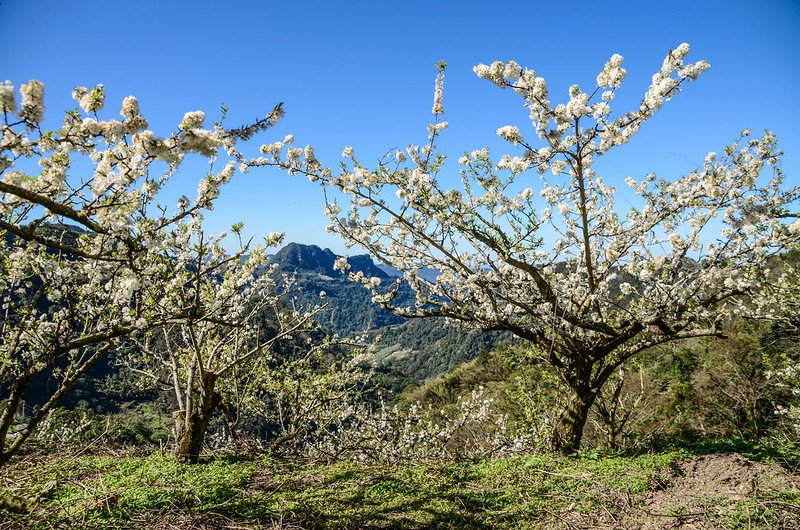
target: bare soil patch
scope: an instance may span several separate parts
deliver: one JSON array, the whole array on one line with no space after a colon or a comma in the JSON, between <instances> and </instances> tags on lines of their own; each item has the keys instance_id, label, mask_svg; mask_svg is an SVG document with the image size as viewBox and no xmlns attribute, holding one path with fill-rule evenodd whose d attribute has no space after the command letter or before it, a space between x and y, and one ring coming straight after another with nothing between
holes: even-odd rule
<instances>
[{"instance_id":1,"label":"bare soil patch","mask_svg":"<svg viewBox=\"0 0 800 530\"><path fill-rule=\"evenodd\" d=\"M800 506L797 502L800 491L800 477L797 473L775 465L768 465L753 461L737 453L698 456L663 471L661 475L654 478L654 492L626 514L620 523L620 528L663 529L711 529L736 527L747 528L777 528L800 529Z\"/></svg>"}]
</instances>

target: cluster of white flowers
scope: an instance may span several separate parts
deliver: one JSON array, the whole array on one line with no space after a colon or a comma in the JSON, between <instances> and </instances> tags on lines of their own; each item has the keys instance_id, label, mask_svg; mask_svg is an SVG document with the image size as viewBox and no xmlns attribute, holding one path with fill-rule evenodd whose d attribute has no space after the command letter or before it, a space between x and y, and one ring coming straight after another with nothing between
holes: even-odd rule
<instances>
[{"instance_id":1,"label":"cluster of white flowers","mask_svg":"<svg viewBox=\"0 0 800 530\"><path fill-rule=\"evenodd\" d=\"M444 67L440 67L436 78L434 96L434 101L432 109L432 113L436 115L444 114L443 101L444 70Z\"/></svg>"},{"instance_id":2,"label":"cluster of white flowers","mask_svg":"<svg viewBox=\"0 0 800 530\"><path fill-rule=\"evenodd\" d=\"M512 157L508 155L504 155L498 163L497 165L498 169L507 169L515 174L524 173L530 166L530 162L522 157Z\"/></svg>"},{"instance_id":3,"label":"cluster of white flowers","mask_svg":"<svg viewBox=\"0 0 800 530\"><path fill-rule=\"evenodd\" d=\"M524 142L524 139L520 132L518 127L509 125L497 129L496 134L507 141L508 141L515 145L519 143Z\"/></svg>"},{"instance_id":4,"label":"cluster of white flowers","mask_svg":"<svg viewBox=\"0 0 800 530\"><path fill-rule=\"evenodd\" d=\"M242 163L248 167L275 166L287 171L291 176L299 172L308 176L312 182L318 180L320 174L326 177L330 175L330 170L322 167L315 155L313 146L307 145L303 148L292 146L294 139L294 135L286 135L282 141L261 145L260 150L261 154L266 156L253 159L242 159ZM352 147L347 146L342 153L343 157L352 157Z\"/></svg>"},{"instance_id":5,"label":"cluster of white flowers","mask_svg":"<svg viewBox=\"0 0 800 530\"><path fill-rule=\"evenodd\" d=\"M43 120L45 111L44 102L44 86L39 80L32 80L28 83L21 85L20 90L22 101L20 111L20 117L32 124L38 123Z\"/></svg>"},{"instance_id":6,"label":"cluster of white flowers","mask_svg":"<svg viewBox=\"0 0 800 530\"><path fill-rule=\"evenodd\" d=\"M75 87L73 90L72 97L77 101L84 112L94 114L103 109L105 101L104 85L100 84L89 90L85 87L81 86Z\"/></svg>"},{"instance_id":7,"label":"cluster of white flowers","mask_svg":"<svg viewBox=\"0 0 800 530\"><path fill-rule=\"evenodd\" d=\"M334 270L338 270L344 272L349 271L350 267L347 256L340 256L335 260L334 267L333 265Z\"/></svg>"},{"instance_id":8,"label":"cluster of white flowers","mask_svg":"<svg viewBox=\"0 0 800 530\"><path fill-rule=\"evenodd\" d=\"M185 114L179 126L181 129L186 130L197 129L202 128L205 120L205 113L201 111L193 111L185 113Z\"/></svg>"},{"instance_id":9,"label":"cluster of white flowers","mask_svg":"<svg viewBox=\"0 0 800 530\"><path fill-rule=\"evenodd\" d=\"M777 407L775 413L788 421L792 427L796 436L800 436L800 362L787 357L784 362L783 366L767 372L766 376L770 383L787 390L792 396L787 404Z\"/></svg>"},{"instance_id":10,"label":"cluster of white flowers","mask_svg":"<svg viewBox=\"0 0 800 530\"><path fill-rule=\"evenodd\" d=\"M123 117L130 120L139 115L139 106L137 98L133 96L127 96L123 101L121 108L120 113Z\"/></svg>"},{"instance_id":11,"label":"cluster of white flowers","mask_svg":"<svg viewBox=\"0 0 800 530\"><path fill-rule=\"evenodd\" d=\"M52 446L61 446L73 444L81 440L82 435L93 426L87 410L75 410L54 416L51 411L36 428L36 438L41 441L45 442Z\"/></svg>"},{"instance_id":12,"label":"cluster of white flowers","mask_svg":"<svg viewBox=\"0 0 800 530\"><path fill-rule=\"evenodd\" d=\"M515 61L510 61L506 63L499 61L495 61L490 65L480 64L475 66L473 69L477 76L481 78L486 79L498 85L503 85L506 79L521 77L524 74L521 68Z\"/></svg>"},{"instance_id":13,"label":"cluster of white flowers","mask_svg":"<svg viewBox=\"0 0 800 530\"><path fill-rule=\"evenodd\" d=\"M429 135L429 140L434 140L437 134L449 126L449 122L439 122L432 124L428 125Z\"/></svg>"},{"instance_id":14,"label":"cluster of white flowers","mask_svg":"<svg viewBox=\"0 0 800 530\"><path fill-rule=\"evenodd\" d=\"M387 405L382 401L377 408L371 409L362 404L353 404L333 427L321 436L309 439L304 449L308 456L318 458L333 454L363 462L390 464L412 461L437 460L454 457L479 458L495 457L514 454L530 448L532 441L521 434L513 432L506 418L495 411L492 399L485 397L485 391L481 386L458 400L456 411L452 414L416 403L405 409Z\"/></svg>"},{"instance_id":15,"label":"cluster of white flowers","mask_svg":"<svg viewBox=\"0 0 800 530\"><path fill-rule=\"evenodd\" d=\"M627 73L625 69L622 66L624 60L622 56L618 54L614 54L605 65L603 69L597 78L597 86L603 88L619 88L623 81Z\"/></svg>"},{"instance_id":16,"label":"cluster of white flowers","mask_svg":"<svg viewBox=\"0 0 800 530\"><path fill-rule=\"evenodd\" d=\"M0 85L0 112L7 113L12 113L16 112L16 106L15 91L13 85L7 80Z\"/></svg>"}]
</instances>

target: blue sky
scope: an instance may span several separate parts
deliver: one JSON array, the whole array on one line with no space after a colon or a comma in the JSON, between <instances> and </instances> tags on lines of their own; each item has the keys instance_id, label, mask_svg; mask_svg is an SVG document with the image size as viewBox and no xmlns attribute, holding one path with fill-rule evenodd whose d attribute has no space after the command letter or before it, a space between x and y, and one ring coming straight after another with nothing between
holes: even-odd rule
<instances>
[{"instance_id":1,"label":"blue sky","mask_svg":"<svg viewBox=\"0 0 800 530\"><path fill-rule=\"evenodd\" d=\"M281 100L288 115L263 143L292 132L300 145L313 144L321 161L335 166L344 145L353 145L362 162L373 160L392 147L424 142L429 121L436 61L448 61L445 89L445 117L451 124L439 146L455 161L462 152L487 145L500 146L493 131L506 124L530 127L520 99L477 78L471 71L474 63L513 59L546 78L553 103L567 99L567 88L574 82L589 90L606 60L615 52L624 55L628 77L617 98L617 111L629 111L638 101L668 50L685 41L692 45L691 60L707 59L713 67L654 117L630 143L608 154L598 169L608 183L653 172L672 178L700 166L707 151L721 151L743 128L774 130L786 155L783 164L790 184L800 184L800 104L800 4L797 0L632 2L480 2L458 1L355 2L159 1L115 2L0 0L0 77L18 85L34 77L46 83L48 116L59 120L62 110L76 106L69 95L75 85L106 84L108 110L114 112L125 95L134 94L156 133L166 134L190 110L203 110L213 119L222 103L229 105L231 126L261 116ZM236 176L207 220L210 231L219 232L244 219L247 234L257 236L284 230L288 241L321 244L343 253L344 243L326 232L321 189L303 179L267 170ZM199 174L184 170L175 186L192 197Z\"/></svg>"}]
</instances>

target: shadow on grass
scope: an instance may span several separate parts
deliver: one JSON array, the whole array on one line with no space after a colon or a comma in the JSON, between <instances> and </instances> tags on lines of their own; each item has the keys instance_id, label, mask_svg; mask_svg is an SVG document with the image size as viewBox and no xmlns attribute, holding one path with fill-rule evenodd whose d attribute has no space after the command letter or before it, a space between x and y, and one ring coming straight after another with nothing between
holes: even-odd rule
<instances>
[{"instance_id":1,"label":"shadow on grass","mask_svg":"<svg viewBox=\"0 0 800 530\"><path fill-rule=\"evenodd\" d=\"M457 484L450 482L421 483L387 474L369 475L362 471L352 470L334 474L326 484L316 485L303 484L295 480L289 480L274 488L267 494L255 495L232 502L223 507L216 507L214 511L245 524L272 524L276 521L311 529L388 528L449 528L484 529L494 528L501 519L496 513L505 504L502 494L495 495L484 490L479 492L460 489ZM495 512L493 516L486 512Z\"/></svg>"},{"instance_id":2,"label":"shadow on grass","mask_svg":"<svg viewBox=\"0 0 800 530\"><path fill-rule=\"evenodd\" d=\"M773 441L759 442L746 440L738 438L719 440L702 440L682 447L693 454L698 455L733 453L739 453L753 460L761 462L774 462L789 470L796 471L800 469L800 444L788 441Z\"/></svg>"}]
</instances>

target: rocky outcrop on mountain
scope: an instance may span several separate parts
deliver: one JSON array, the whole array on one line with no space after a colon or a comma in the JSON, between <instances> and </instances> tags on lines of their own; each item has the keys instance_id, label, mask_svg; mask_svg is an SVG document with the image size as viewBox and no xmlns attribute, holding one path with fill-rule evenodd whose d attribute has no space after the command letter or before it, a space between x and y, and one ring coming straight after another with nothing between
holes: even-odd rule
<instances>
[{"instance_id":1,"label":"rocky outcrop on mountain","mask_svg":"<svg viewBox=\"0 0 800 530\"><path fill-rule=\"evenodd\" d=\"M338 256L327 248L323 249L315 245L308 245L296 243L289 243L277 252L272 259L283 272L313 272L330 277L335 278L342 275L341 271L334 270L334 264ZM367 277L389 278L385 272L376 266L368 254L347 257L351 272L361 272Z\"/></svg>"}]
</instances>

